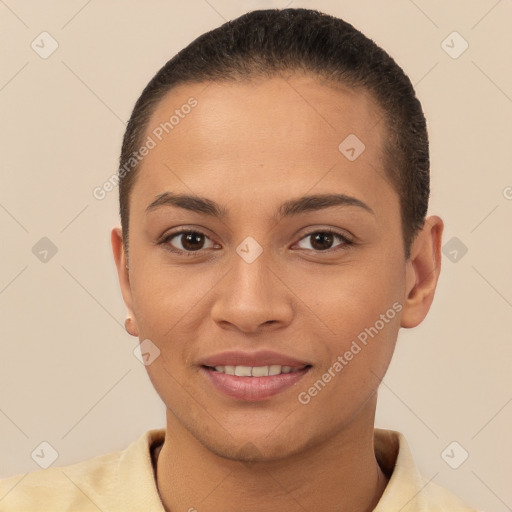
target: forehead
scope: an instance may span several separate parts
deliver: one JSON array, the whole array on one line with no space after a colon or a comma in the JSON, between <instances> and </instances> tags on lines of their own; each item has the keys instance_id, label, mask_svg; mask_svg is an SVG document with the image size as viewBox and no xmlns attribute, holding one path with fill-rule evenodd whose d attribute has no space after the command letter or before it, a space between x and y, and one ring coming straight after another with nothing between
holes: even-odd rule
<instances>
[{"instance_id":1,"label":"forehead","mask_svg":"<svg viewBox=\"0 0 512 512\"><path fill-rule=\"evenodd\" d=\"M345 188L341 192L355 192L366 186L366 195L378 195L377 187L388 186L382 163L383 130L382 113L371 96L363 90L329 86L308 75L297 75L286 78L280 77L238 82L214 82L183 84L171 90L158 105L149 121L145 136L154 140L154 148L144 157L136 187L138 197L143 196L147 200L166 190L177 190L228 198L235 193L259 193L264 197L276 196L276 184L280 185L281 195L303 194L317 183L324 188Z\"/></svg>"},{"instance_id":2,"label":"forehead","mask_svg":"<svg viewBox=\"0 0 512 512\"><path fill-rule=\"evenodd\" d=\"M240 149L239 141L245 141L247 146L252 142L265 143L263 147L272 150L278 145L280 149L297 151L296 142L301 139L309 140L308 149L313 151L320 141L323 147L335 142L349 132L367 139L368 132L372 132L372 144L378 142L380 131L373 129L381 118L381 111L371 95L362 88L354 89L342 86L330 86L309 75L293 75L287 78L280 77L232 82L213 82L185 84L172 89L157 106L152 116L147 129L148 134L161 124L168 122L174 112L180 116L180 121L171 129L167 143L172 144L172 139L193 130L196 144L214 139L228 147ZM197 107L190 109L185 107L192 97L197 101ZM233 137L238 128L246 130Z\"/></svg>"}]
</instances>

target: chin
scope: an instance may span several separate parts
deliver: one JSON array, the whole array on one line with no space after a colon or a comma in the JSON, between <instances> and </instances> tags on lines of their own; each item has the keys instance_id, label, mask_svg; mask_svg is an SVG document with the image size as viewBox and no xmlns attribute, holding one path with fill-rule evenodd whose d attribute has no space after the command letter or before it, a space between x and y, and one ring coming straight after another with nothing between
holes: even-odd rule
<instances>
[{"instance_id":1,"label":"chin","mask_svg":"<svg viewBox=\"0 0 512 512\"><path fill-rule=\"evenodd\" d=\"M244 463L253 463L275 461L283 459L294 455L298 450L294 450L288 443L286 446L281 442L269 443L263 439L261 443L256 439L252 440L242 440L238 443L221 444L217 443L202 443L213 453L222 458L234 461L238 461Z\"/></svg>"}]
</instances>

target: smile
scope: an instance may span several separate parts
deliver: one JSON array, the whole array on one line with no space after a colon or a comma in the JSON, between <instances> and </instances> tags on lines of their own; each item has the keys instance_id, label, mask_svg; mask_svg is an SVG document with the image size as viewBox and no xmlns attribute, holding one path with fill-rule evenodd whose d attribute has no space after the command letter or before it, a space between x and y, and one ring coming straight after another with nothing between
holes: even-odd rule
<instances>
[{"instance_id":1,"label":"smile","mask_svg":"<svg viewBox=\"0 0 512 512\"><path fill-rule=\"evenodd\" d=\"M227 365L225 366L206 367L221 373L224 373L228 375L235 375L241 377L261 377L292 373L297 372L305 368L307 365L300 367L292 367L283 365L257 366L235 366Z\"/></svg>"},{"instance_id":2,"label":"smile","mask_svg":"<svg viewBox=\"0 0 512 512\"><path fill-rule=\"evenodd\" d=\"M237 366L225 365L213 367L203 365L200 369L200 373L206 377L209 384L223 395L233 399L251 402L267 400L297 384L310 370L311 365L296 367L278 365L260 366Z\"/></svg>"}]
</instances>

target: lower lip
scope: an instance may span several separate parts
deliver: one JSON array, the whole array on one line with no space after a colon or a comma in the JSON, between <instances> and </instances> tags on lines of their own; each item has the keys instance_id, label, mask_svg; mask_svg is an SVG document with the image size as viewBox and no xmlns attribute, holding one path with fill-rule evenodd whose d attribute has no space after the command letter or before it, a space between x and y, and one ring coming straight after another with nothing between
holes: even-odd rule
<instances>
[{"instance_id":1,"label":"lower lip","mask_svg":"<svg viewBox=\"0 0 512 512\"><path fill-rule=\"evenodd\" d=\"M271 376L255 377L241 377L227 374L210 369L205 367L201 367L201 371L217 389L229 397L246 401L258 401L267 399L289 388L298 382L309 371L310 366L298 371Z\"/></svg>"}]
</instances>

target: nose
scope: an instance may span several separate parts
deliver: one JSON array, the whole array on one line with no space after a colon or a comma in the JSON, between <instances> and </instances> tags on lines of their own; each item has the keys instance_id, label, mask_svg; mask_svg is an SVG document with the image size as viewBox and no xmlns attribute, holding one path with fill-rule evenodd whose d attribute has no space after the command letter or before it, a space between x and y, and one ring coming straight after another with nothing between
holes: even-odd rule
<instances>
[{"instance_id":1,"label":"nose","mask_svg":"<svg viewBox=\"0 0 512 512\"><path fill-rule=\"evenodd\" d=\"M290 323L294 314L293 294L287 286L286 278L263 252L254 262L248 263L235 253L232 267L216 288L215 301L211 310L212 319L223 329L237 329L246 333L255 333L262 330L282 328Z\"/></svg>"}]
</instances>

